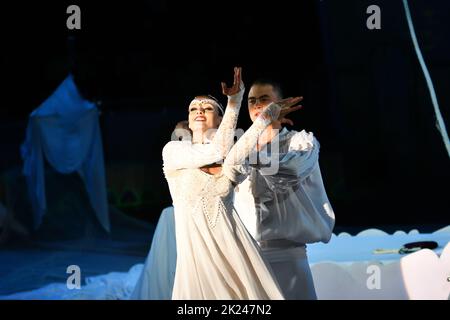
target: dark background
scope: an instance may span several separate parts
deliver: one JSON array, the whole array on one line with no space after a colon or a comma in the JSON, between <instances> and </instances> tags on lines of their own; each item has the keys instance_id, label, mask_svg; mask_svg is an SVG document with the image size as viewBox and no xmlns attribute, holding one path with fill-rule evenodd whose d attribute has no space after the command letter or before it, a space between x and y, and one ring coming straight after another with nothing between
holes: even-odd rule
<instances>
[{"instance_id":1,"label":"dark background","mask_svg":"<svg viewBox=\"0 0 450 320\"><path fill-rule=\"evenodd\" d=\"M112 3L97 1L2 3L0 25L2 46L0 55L2 103L0 109L0 175L21 167L19 147L24 138L28 114L40 105L71 71L82 94L87 98L98 102L102 113L101 120L110 202L133 216L155 222L163 208L172 203L161 169L161 149L170 138L174 125L187 117L187 106L193 96L206 91L225 101L220 92L220 81L232 81L232 66L241 65L247 89L251 81L259 77L270 77L281 81L286 96L304 95L304 109L292 116L295 130L313 131L321 143L321 168L327 190L336 214L338 228L387 227L397 225L418 227L423 230L449 224L448 180L450 181L449 158L436 125L430 96L411 41L401 1L219 1L198 2L190 1L149 0ZM449 129L449 92L450 52L448 39L450 19L450 2L433 0L409 1L416 32L436 90L442 113ZM66 27L66 7L75 3L81 7L81 30L68 31ZM366 8L374 3L381 7L381 30L368 30ZM238 126L246 129L250 123L244 103ZM132 201L137 194L140 201Z\"/></svg>"}]
</instances>

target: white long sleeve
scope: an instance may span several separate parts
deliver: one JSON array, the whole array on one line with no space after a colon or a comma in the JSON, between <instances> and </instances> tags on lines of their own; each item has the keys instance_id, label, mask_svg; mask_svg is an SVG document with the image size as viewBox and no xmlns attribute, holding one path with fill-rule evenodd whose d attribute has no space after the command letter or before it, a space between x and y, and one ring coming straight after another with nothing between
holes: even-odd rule
<instances>
[{"instance_id":1,"label":"white long sleeve","mask_svg":"<svg viewBox=\"0 0 450 320\"><path fill-rule=\"evenodd\" d=\"M223 170L224 174L231 180L236 183L241 182L244 177L242 177L242 166L250 153L254 149L259 137L273 120L277 118L281 109L279 105L272 103L264 109L260 116L256 119L252 125L237 142L230 151L224 161Z\"/></svg>"},{"instance_id":2,"label":"white long sleeve","mask_svg":"<svg viewBox=\"0 0 450 320\"><path fill-rule=\"evenodd\" d=\"M245 90L243 83L241 83L240 87L240 91L236 94L228 97L228 101L224 116L219 127L214 136L212 140L212 145L218 146L218 150L221 154L223 159L226 157L234 143L235 130L236 128L239 113L242 103L242 101Z\"/></svg>"},{"instance_id":3,"label":"white long sleeve","mask_svg":"<svg viewBox=\"0 0 450 320\"><path fill-rule=\"evenodd\" d=\"M301 244L321 241L328 242L331 236L335 221L335 217L324 187L318 161L319 143L312 135L305 132L290 132L286 130L280 133L280 142L279 151L270 153L272 161L278 161L278 173L266 174L264 167L255 165L249 168L250 176L238 188L235 198L235 207L246 223L257 241L268 244L282 240L286 243Z\"/></svg>"},{"instance_id":4,"label":"white long sleeve","mask_svg":"<svg viewBox=\"0 0 450 320\"><path fill-rule=\"evenodd\" d=\"M262 153L260 155L260 162L267 163L274 160L278 161L278 170L276 174L269 170L263 166L255 166L268 183L270 188L280 192L284 192L292 188L298 187L299 184L310 175L318 164L320 145L317 139L311 133L307 134L304 130L300 132L296 132L290 137L289 148L287 151L283 150L279 150L279 152L272 151L269 155Z\"/></svg>"}]
</instances>

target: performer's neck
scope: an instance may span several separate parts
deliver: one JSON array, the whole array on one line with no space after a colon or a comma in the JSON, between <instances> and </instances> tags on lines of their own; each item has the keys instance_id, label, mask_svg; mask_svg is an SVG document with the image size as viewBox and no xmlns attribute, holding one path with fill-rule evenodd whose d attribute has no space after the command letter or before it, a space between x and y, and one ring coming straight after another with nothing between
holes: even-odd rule
<instances>
[{"instance_id":1,"label":"performer's neck","mask_svg":"<svg viewBox=\"0 0 450 320\"><path fill-rule=\"evenodd\" d=\"M192 143L196 144L200 144L204 143L205 139L203 130L194 130L192 136Z\"/></svg>"}]
</instances>

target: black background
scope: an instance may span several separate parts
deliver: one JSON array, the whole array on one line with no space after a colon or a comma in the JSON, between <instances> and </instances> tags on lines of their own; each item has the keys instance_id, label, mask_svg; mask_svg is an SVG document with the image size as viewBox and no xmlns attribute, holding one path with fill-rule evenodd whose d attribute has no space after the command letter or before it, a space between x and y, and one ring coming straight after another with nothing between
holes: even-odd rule
<instances>
[{"instance_id":1,"label":"black background","mask_svg":"<svg viewBox=\"0 0 450 320\"><path fill-rule=\"evenodd\" d=\"M185 118L187 105L193 96L206 91L225 101L220 92L220 82L232 80L232 66L241 65L247 88L252 80L265 75L280 81L286 95L304 95L304 109L292 117L295 129L313 131L321 143L321 168L327 190L336 214L338 228L362 228L395 225L422 227L448 224L448 190L445 186L450 179L449 158L435 123L433 107L409 34L401 1L207 1L199 2L189 1L149 0L112 3L97 1L6 3L1 8L1 74L2 102L0 110L0 173L21 165L19 147L24 138L27 115L48 97L70 72L74 73L76 82L85 97L98 102L102 113L101 122L106 164L141 164L145 167L148 189L146 205L129 213L154 222L162 209L172 203L161 170L161 149L168 140L175 123ZM448 41L450 3L446 1L409 1L419 42L432 77L444 118L449 123L449 95L450 53ZM72 3L81 7L81 30L66 30L67 8ZM381 7L381 30L368 30L366 7L375 3ZM250 123L244 103L238 126L246 129Z\"/></svg>"}]
</instances>

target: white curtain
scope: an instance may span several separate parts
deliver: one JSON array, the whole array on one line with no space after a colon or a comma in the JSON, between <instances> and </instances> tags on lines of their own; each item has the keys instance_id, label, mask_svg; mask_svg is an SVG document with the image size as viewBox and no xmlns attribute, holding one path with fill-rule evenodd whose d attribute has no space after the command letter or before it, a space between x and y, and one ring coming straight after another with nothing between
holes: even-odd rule
<instances>
[{"instance_id":1,"label":"white curtain","mask_svg":"<svg viewBox=\"0 0 450 320\"><path fill-rule=\"evenodd\" d=\"M100 130L98 121L99 113L95 104L82 98L78 91L71 75L69 75L49 98L39 107L31 113L26 134L26 139L21 148L22 157L24 161L24 174L27 179L29 194L33 209L35 228L39 228L46 210L46 202L44 168L44 157L55 170L63 174L78 172L84 181L91 204L101 225L110 232L110 224L108 212L105 175L102 144Z\"/></svg>"}]
</instances>

